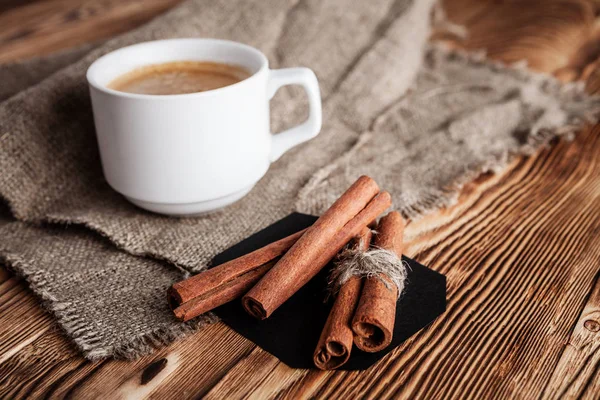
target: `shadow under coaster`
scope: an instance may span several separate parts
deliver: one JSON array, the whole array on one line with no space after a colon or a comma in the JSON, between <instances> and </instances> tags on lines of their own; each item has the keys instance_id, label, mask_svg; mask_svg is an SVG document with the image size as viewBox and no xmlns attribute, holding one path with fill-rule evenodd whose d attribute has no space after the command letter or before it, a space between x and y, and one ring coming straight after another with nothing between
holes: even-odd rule
<instances>
[{"instance_id":1,"label":"shadow under coaster","mask_svg":"<svg viewBox=\"0 0 600 400\"><path fill-rule=\"evenodd\" d=\"M213 310L231 328L293 368L315 368L312 357L333 302L325 303L327 280L331 265L325 268L272 314L268 319L261 321L254 319L245 312L239 299ZM410 266L407 285L397 304L396 319L392 343L385 349L376 353L363 352L354 345L349 361L338 369L345 370L360 370L368 368L421 329L427 326L446 310L446 277L406 257L402 257ZM217 255L212 262L213 267L243 255L296 232L313 224L318 217L297 213L293 213Z\"/></svg>"}]
</instances>

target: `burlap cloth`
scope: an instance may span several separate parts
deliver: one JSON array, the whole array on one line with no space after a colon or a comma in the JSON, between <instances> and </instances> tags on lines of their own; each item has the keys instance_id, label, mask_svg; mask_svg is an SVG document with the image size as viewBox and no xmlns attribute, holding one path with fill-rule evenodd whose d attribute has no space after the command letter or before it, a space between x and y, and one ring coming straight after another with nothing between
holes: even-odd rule
<instances>
[{"instance_id":1,"label":"burlap cloth","mask_svg":"<svg viewBox=\"0 0 600 400\"><path fill-rule=\"evenodd\" d=\"M188 326L174 322L166 306L165 288L188 273L202 270L213 255L295 210L311 213L321 213L359 174L369 174L393 195L394 206L411 219L452 203L461 185L483 171L500 169L515 155L531 152L555 136L571 133L585 120L595 117L600 102L586 96L578 85L563 86L550 77L537 75L522 67L508 67L488 62L481 56L458 54L427 44L434 0L397 0L351 1L293 0L218 1L190 0L141 28L107 42L88 53L82 52L0 68L0 82L12 81L0 93L4 97L33 84L0 104L0 193L11 210L0 214L0 258L29 282L62 327L89 359L110 356L134 357L171 340L214 317L203 317ZM319 77L324 105L324 125L320 136L282 156L247 197L226 209L202 218L177 219L151 214L134 207L109 188L102 175L94 132L85 72L92 61L111 50L140 41L175 37L213 37L237 40L254 46L266 53L273 67L310 66ZM306 102L300 90L283 90L272 101L272 128L276 131L303 118ZM33 83L56 70L49 78Z\"/></svg>"}]
</instances>

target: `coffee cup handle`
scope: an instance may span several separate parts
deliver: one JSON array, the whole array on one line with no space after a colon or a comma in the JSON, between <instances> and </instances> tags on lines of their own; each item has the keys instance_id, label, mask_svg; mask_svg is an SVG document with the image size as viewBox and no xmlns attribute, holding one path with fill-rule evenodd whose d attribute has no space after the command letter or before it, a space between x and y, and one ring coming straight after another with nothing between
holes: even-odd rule
<instances>
[{"instance_id":1,"label":"coffee cup handle","mask_svg":"<svg viewBox=\"0 0 600 400\"><path fill-rule=\"evenodd\" d=\"M309 116L307 120L301 124L272 136L272 146L270 156L270 161L274 162L284 153L296 145L314 138L319 133L322 123L322 115L320 91L318 81L313 71L307 68L285 68L287 69L269 70L268 96L269 100L273 97L277 90L283 86L296 84L302 86L307 93L309 104Z\"/></svg>"}]
</instances>

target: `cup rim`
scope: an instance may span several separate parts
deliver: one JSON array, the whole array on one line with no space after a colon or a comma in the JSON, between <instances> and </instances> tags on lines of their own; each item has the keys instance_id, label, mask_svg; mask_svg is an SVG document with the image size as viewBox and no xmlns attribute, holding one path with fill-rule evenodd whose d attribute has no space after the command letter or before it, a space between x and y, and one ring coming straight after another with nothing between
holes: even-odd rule
<instances>
[{"instance_id":1,"label":"cup rim","mask_svg":"<svg viewBox=\"0 0 600 400\"><path fill-rule=\"evenodd\" d=\"M142 42L119 48L103 55L94 61L88 68L86 72L86 78L89 85L95 89L104 93L121 97L136 99L161 99L161 100L211 96L217 94L235 89L250 82L256 80L261 73L268 68L268 59L262 52L255 48L240 42L230 40L209 38L174 38ZM206 91L189 93L160 95L152 94L144 94L124 92L109 88L99 83L95 75L100 63L105 59L121 52L126 52L138 47L147 46L151 46L159 43L178 42L182 41L193 42L210 42L218 44L232 45L240 47L256 55L262 61L259 69L250 76L240 81L230 85Z\"/></svg>"}]
</instances>

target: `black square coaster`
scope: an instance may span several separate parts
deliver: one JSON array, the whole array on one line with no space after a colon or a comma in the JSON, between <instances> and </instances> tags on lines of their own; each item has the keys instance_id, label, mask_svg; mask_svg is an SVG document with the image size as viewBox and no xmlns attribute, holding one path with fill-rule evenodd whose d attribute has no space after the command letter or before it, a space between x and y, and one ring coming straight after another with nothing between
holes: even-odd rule
<instances>
[{"instance_id":1,"label":"black square coaster","mask_svg":"<svg viewBox=\"0 0 600 400\"><path fill-rule=\"evenodd\" d=\"M313 363L312 356L333 302L325 303L327 280L331 264L324 269L271 315L268 319L261 321L254 319L245 312L239 299L215 309L216 314L230 327L291 367L296 368L316 368ZM431 322L446 310L446 277L425 267L411 259L404 257L410 266L406 288L397 305L396 318L392 343L388 348L376 353L366 353L353 346L349 361L339 369L345 370L360 370L368 368L404 341ZM298 213L293 213L268 227L226 250L213 259L212 265L218 265L250 252L307 227L313 224L317 217Z\"/></svg>"}]
</instances>

